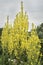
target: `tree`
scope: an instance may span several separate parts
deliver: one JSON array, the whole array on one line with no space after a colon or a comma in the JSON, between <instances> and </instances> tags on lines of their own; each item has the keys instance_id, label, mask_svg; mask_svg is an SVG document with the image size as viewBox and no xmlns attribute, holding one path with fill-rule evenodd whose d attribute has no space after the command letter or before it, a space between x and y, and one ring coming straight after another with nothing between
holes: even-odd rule
<instances>
[{"instance_id":1,"label":"tree","mask_svg":"<svg viewBox=\"0 0 43 65\"><path fill-rule=\"evenodd\" d=\"M39 26L37 26L37 32L40 39L43 39L43 23Z\"/></svg>"},{"instance_id":2,"label":"tree","mask_svg":"<svg viewBox=\"0 0 43 65\"><path fill-rule=\"evenodd\" d=\"M0 28L0 55L2 55L2 51L1 42L1 37L3 28Z\"/></svg>"},{"instance_id":3,"label":"tree","mask_svg":"<svg viewBox=\"0 0 43 65\"><path fill-rule=\"evenodd\" d=\"M41 64L43 65L43 23L42 23L38 26L37 27L37 33L41 41L41 50L40 50L42 54Z\"/></svg>"}]
</instances>

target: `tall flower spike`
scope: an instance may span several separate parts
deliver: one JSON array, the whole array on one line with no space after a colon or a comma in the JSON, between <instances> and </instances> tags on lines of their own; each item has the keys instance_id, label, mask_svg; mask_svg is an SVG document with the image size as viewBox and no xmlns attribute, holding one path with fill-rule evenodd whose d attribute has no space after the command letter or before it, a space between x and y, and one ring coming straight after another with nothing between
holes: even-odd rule
<instances>
[{"instance_id":1,"label":"tall flower spike","mask_svg":"<svg viewBox=\"0 0 43 65\"><path fill-rule=\"evenodd\" d=\"M18 23L18 14L16 15L17 21Z\"/></svg>"},{"instance_id":2,"label":"tall flower spike","mask_svg":"<svg viewBox=\"0 0 43 65\"><path fill-rule=\"evenodd\" d=\"M21 0L21 11L23 15L23 2Z\"/></svg>"},{"instance_id":3,"label":"tall flower spike","mask_svg":"<svg viewBox=\"0 0 43 65\"><path fill-rule=\"evenodd\" d=\"M8 17L7 15L6 20L5 26L7 26L8 28L9 20L9 15Z\"/></svg>"},{"instance_id":4,"label":"tall flower spike","mask_svg":"<svg viewBox=\"0 0 43 65\"><path fill-rule=\"evenodd\" d=\"M5 25L8 29L9 23L9 17L8 15L6 21Z\"/></svg>"},{"instance_id":5,"label":"tall flower spike","mask_svg":"<svg viewBox=\"0 0 43 65\"><path fill-rule=\"evenodd\" d=\"M35 26L33 22L32 25L32 30L33 30Z\"/></svg>"},{"instance_id":6,"label":"tall flower spike","mask_svg":"<svg viewBox=\"0 0 43 65\"><path fill-rule=\"evenodd\" d=\"M7 25L9 22L9 16L7 16Z\"/></svg>"}]
</instances>

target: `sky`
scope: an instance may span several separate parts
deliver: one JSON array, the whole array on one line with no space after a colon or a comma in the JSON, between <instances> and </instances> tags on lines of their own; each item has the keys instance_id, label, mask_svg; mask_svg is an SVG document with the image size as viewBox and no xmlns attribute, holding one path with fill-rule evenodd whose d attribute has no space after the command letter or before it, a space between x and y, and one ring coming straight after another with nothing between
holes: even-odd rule
<instances>
[{"instance_id":1,"label":"sky","mask_svg":"<svg viewBox=\"0 0 43 65\"><path fill-rule=\"evenodd\" d=\"M43 23L43 0L0 0L0 27L1 29L4 25L6 21L6 17L9 16L9 23L11 23L12 24L14 20L17 13L20 12L21 2L22 1L23 1L24 9L25 13L26 11L29 19L29 21L28 19L30 26L29 26L31 30L31 24L33 21L36 26L42 23Z\"/></svg>"}]
</instances>

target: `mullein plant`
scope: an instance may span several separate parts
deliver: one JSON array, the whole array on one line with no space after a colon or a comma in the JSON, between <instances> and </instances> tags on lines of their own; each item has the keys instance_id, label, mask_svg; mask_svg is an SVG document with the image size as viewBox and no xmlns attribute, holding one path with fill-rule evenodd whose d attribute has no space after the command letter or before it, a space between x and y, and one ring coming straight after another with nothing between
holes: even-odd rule
<instances>
[{"instance_id":1,"label":"mullein plant","mask_svg":"<svg viewBox=\"0 0 43 65\"><path fill-rule=\"evenodd\" d=\"M6 52L9 53L10 57L8 57L8 61L12 61L13 63L13 64L18 65L22 64L20 65L40 65L40 59L38 62L38 57L39 59L41 45L40 44L40 39L39 39L36 31L34 27L34 24L32 24L32 29L30 37L28 34L28 29L29 23L28 22L28 18L27 14L23 11L23 2L21 2L21 11L17 14L15 19L14 21L13 28L12 25L10 29L9 30L9 25L8 21L7 23L3 29L2 33L2 37L1 37L3 52L3 56L4 56L4 54L5 50L3 49L7 48L8 51ZM11 65L11 63L8 64ZM4 65L4 61L3 64ZM4 58L4 57L3 57L3 58Z\"/></svg>"},{"instance_id":2,"label":"mullein plant","mask_svg":"<svg viewBox=\"0 0 43 65\"><path fill-rule=\"evenodd\" d=\"M7 64L5 63L6 61L5 57L6 59L8 55L8 51L7 53L8 50L7 47L8 47L9 35L9 27L8 18L10 17L7 17L7 21L3 29L1 39L3 52L2 55L2 65L3 65ZM7 59L7 61L8 61L8 60Z\"/></svg>"}]
</instances>

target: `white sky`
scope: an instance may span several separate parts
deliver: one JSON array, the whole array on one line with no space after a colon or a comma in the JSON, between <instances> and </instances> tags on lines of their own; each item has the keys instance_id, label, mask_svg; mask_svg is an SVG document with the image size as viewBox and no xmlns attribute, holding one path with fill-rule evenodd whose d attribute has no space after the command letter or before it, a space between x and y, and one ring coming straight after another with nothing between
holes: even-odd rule
<instances>
[{"instance_id":1,"label":"white sky","mask_svg":"<svg viewBox=\"0 0 43 65\"><path fill-rule=\"evenodd\" d=\"M36 26L37 25L40 25L38 24L43 23L43 0L22 0L24 4L24 11L26 11L28 15L30 26L31 29L31 23L34 22ZM3 27L6 21L6 18L9 14L9 20L10 18L9 22L12 23L13 23L14 19L16 15L20 10L21 0L0 0L0 27Z\"/></svg>"}]
</instances>

